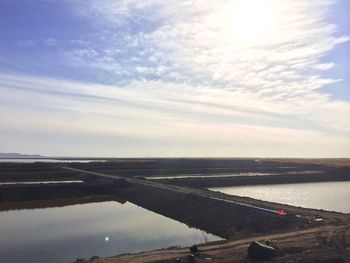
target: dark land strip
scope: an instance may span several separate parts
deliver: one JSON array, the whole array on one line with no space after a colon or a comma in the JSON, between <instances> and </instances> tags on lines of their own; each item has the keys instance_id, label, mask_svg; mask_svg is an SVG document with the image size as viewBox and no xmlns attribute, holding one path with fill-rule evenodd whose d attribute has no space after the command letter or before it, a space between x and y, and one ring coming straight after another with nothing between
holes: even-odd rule
<instances>
[{"instance_id":1,"label":"dark land strip","mask_svg":"<svg viewBox=\"0 0 350 263\"><path fill-rule=\"evenodd\" d=\"M290 169L294 172L315 169L322 170L324 174L343 176L345 181L348 177L349 166L333 166L329 164L309 163L302 162L295 164L283 163L283 168L279 162L269 160L262 165L260 159L256 167L250 167L256 160L188 160L169 159L141 160L129 159L111 163L80 163L68 164L76 169L86 169L88 173L80 171L63 169L55 164L0 164L0 182L12 181L68 180L81 180L85 183L77 184L37 185L14 185L0 186L0 204L7 205L12 202L56 200L61 199L81 199L94 197L113 196L126 200L150 210L195 227L228 239L219 243L204 245L207 252L219 262L242 262L232 260L232 248L240 255L236 258L242 258L243 249L250 240L279 235L283 246L282 254L277 259L297 259L302 253L305 258L316 258L339 255L340 259L349 260L349 229L350 217L346 214L301 208L247 198L232 196L192 187L188 185L178 186L134 178L131 174L136 170L141 174L145 167L158 169L156 175L160 175L159 170L170 168L168 174L180 174L181 165L185 165L183 169L203 172L217 170L221 164L226 170L235 168L236 171L254 171L258 172L277 169ZM147 256L150 252L143 255L144 261L140 261L140 255L129 256L128 261L123 261L126 257L111 258L109 262L155 262L163 258L171 260L180 252L176 250L162 251L153 253L151 257ZM283 208L287 212L287 216L283 216L242 205L237 204L242 203L275 211ZM296 246L295 233L300 233L299 240L302 247L291 249ZM315 239L320 239L315 246L310 235ZM239 247L233 242L243 242ZM323 231L328 231L325 238ZM100 174L92 174L90 170ZM193 167L188 164L193 161ZM303 177L303 174L293 176ZM150 261L144 260L148 257ZM203 168L198 167L203 164ZM300 262L296 260L290 262Z\"/></svg>"}]
</instances>

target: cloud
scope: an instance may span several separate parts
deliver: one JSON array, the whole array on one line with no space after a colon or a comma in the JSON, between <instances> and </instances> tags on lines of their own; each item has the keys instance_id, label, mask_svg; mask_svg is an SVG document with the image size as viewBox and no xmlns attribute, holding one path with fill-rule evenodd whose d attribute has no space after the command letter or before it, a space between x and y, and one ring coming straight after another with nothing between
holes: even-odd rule
<instances>
[{"instance_id":1,"label":"cloud","mask_svg":"<svg viewBox=\"0 0 350 263\"><path fill-rule=\"evenodd\" d=\"M66 65L92 74L91 80L114 84L108 85L6 74L0 74L0 84L2 108L17 117L2 116L1 123L18 131L23 124L34 133L40 131L50 135L80 136L90 138L88 144L102 150L108 143L100 137L111 139L117 145L123 145L124 154L140 155L152 152L161 155L220 155L243 156L253 155L278 156L349 156L350 114L350 102L332 99L323 89L341 81L325 75L326 71L337 65L332 61L323 62L323 58L338 45L350 40L349 36L338 36L336 25L327 22L328 13L336 1L238 0L214 2L181 0L173 1L100 0L96 1L73 1L75 14L88 20L96 26L85 39L72 39L69 46L60 45Z\"/></svg>"},{"instance_id":2,"label":"cloud","mask_svg":"<svg viewBox=\"0 0 350 263\"><path fill-rule=\"evenodd\" d=\"M243 0L224 1L213 3L205 1L141 1L126 0L117 2L116 1L93 1L83 10L80 5L77 9L96 20L96 25L104 29L99 32L99 39L104 39L100 45L106 48L83 53L82 50L69 51L68 55L80 59L84 63L113 74L116 81L122 81L139 79L162 80L173 82L183 82L197 84L207 84L225 89L258 92L268 97L273 90L277 98L299 96L301 92L308 93L321 88L334 81L323 77L322 72L333 67L333 63L320 63L321 59L337 45L350 40L349 36L336 36L337 28L334 24L327 23L328 10L334 5L334 1L285 1L269 0L261 1ZM143 19L141 24L135 23L140 17Z\"/></svg>"},{"instance_id":3,"label":"cloud","mask_svg":"<svg viewBox=\"0 0 350 263\"><path fill-rule=\"evenodd\" d=\"M270 111L265 103L250 103L244 95L235 94L235 100L232 99L232 91L221 90L210 87L194 87L177 84L168 84L157 81L135 82L127 86L110 86L58 80L47 78L36 78L17 75L8 75L0 74L1 109L0 121L2 125L2 145L6 146L14 134L19 142L24 135L27 141L48 140L51 149L64 149L70 153L76 144L86 146L77 151L76 155L90 144L91 149L84 155L91 155L93 150L97 155L144 156L147 152L162 156L172 155L243 156L253 155L276 156L292 156L298 147L301 156L340 156L347 155L349 127L341 127L324 124L318 120L310 118L305 121L305 112L299 116L297 112L287 111L278 111L275 103L270 105L276 108ZM344 112L344 108L350 105L335 104L323 105L325 109L322 113L325 119L332 118L339 126L335 113ZM54 141L61 141L63 137L66 144L65 148L61 146L57 148L52 146ZM123 148L121 152L112 149L110 145ZM55 154L65 154L63 150L56 150ZM250 101L258 102L251 95Z\"/></svg>"},{"instance_id":4,"label":"cloud","mask_svg":"<svg viewBox=\"0 0 350 263\"><path fill-rule=\"evenodd\" d=\"M321 59L337 45L350 40L349 36L337 36L337 26L326 21L328 13L336 1L280 1L276 0L256 1L246 1L238 0L215 3L199 1L170 1L165 4L160 1L147 1L141 5L138 1L127 0L115 5L110 1L105 1L90 5L90 11L99 14L100 20L108 20L108 23L118 28L117 38L124 39L123 47L130 45L137 47L137 52L129 51L133 59L128 57L120 63L116 60L99 66L108 68L112 64L116 67L126 68L125 76L119 71L120 76L132 81L136 79L159 80L166 82L184 83L191 86L208 86L220 90L231 90L229 97L245 98L244 103L261 110L281 112L286 111L310 116L309 112L313 111L312 118L326 123L335 121L319 116L325 104L332 108L338 108L340 103L347 110L347 102L332 102L326 94L322 93L321 89L341 80L324 77L324 71L334 67L334 62L320 63ZM142 27L133 35L124 26L129 24L129 20L142 14L145 8L149 13L149 21L158 21L151 31L143 32ZM349 122L340 116L341 121L337 122L348 126ZM115 44L112 32L111 42ZM244 107L236 102L237 106Z\"/></svg>"},{"instance_id":5,"label":"cloud","mask_svg":"<svg viewBox=\"0 0 350 263\"><path fill-rule=\"evenodd\" d=\"M57 44L55 39L51 38L46 38L48 39L44 39L46 40L44 41L46 45L51 46L51 47L56 45Z\"/></svg>"}]
</instances>

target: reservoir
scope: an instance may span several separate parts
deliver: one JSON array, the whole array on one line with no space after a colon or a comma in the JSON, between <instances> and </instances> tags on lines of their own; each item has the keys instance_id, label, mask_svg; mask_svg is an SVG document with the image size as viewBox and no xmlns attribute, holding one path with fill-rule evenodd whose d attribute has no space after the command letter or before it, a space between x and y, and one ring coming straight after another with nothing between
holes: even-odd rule
<instances>
[{"instance_id":1,"label":"reservoir","mask_svg":"<svg viewBox=\"0 0 350 263\"><path fill-rule=\"evenodd\" d=\"M150 180L167 179L182 179L201 178L224 178L229 177L250 176L257 176L274 175L278 175L282 173L279 173L271 173L251 172L239 172L241 173L215 174L186 174L182 175L162 176L148 176L143 178ZM313 171L291 171L285 172L281 174L291 175L308 174L317 174L324 173L321 171L317 171L311 170Z\"/></svg>"},{"instance_id":2,"label":"reservoir","mask_svg":"<svg viewBox=\"0 0 350 263\"><path fill-rule=\"evenodd\" d=\"M220 240L220 238L197 229L190 228L186 225L142 208L128 202L123 204L113 201L72 205L62 207L0 211L0 257L3 262L19 263L26 262L65 262L74 261L78 258L88 259L93 256L105 257L125 253L131 253L173 246L188 246L209 241Z\"/></svg>"},{"instance_id":3,"label":"reservoir","mask_svg":"<svg viewBox=\"0 0 350 263\"><path fill-rule=\"evenodd\" d=\"M217 191L232 195L243 196L273 202L308 208L313 208L346 213L350 213L350 182L322 182L318 183L307 183L289 184L267 185L242 186L236 187L221 187L209 188L213 191Z\"/></svg>"},{"instance_id":4,"label":"reservoir","mask_svg":"<svg viewBox=\"0 0 350 263\"><path fill-rule=\"evenodd\" d=\"M80 163L99 162L104 162L104 160L84 159L63 159L43 158L0 158L0 163L39 163L37 162L46 163L73 163L77 162Z\"/></svg>"}]
</instances>

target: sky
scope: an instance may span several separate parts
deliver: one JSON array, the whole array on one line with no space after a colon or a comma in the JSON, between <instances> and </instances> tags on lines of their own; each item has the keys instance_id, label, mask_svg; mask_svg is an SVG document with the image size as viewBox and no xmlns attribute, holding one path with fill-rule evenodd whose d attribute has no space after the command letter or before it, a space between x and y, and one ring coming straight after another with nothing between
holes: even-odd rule
<instances>
[{"instance_id":1,"label":"sky","mask_svg":"<svg viewBox=\"0 0 350 263\"><path fill-rule=\"evenodd\" d=\"M0 152L33 153L52 156L139 157L350 157L350 0L227 0L209 1L171 0L167 1L149 0L0 0Z\"/></svg>"}]
</instances>

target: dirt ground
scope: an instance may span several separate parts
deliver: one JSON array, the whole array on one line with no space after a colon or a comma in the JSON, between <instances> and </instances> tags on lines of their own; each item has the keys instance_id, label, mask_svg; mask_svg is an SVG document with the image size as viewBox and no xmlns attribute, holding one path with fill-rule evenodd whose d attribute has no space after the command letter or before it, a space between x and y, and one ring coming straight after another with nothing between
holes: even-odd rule
<instances>
[{"instance_id":1,"label":"dirt ground","mask_svg":"<svg viewBox=\"0 0 350 263\"><path fill-rule=\"evenodd\" d=\"M0 182L79 179L86 183L69 191L66 186L31 186L22 186L0 187L0 202L6 202L68 198L95 196L109 194L134 203L147 209L195 227L220 236L228 240L203 244L199 246L200 253L195 262L260 262L247 258L247 248L252 241L277 240L277 251L271 262L350 262L350 215L313 209L307 209L235 196L229 196L222 193L210 192L211 197L222 198L275 210L285 209L289 215L284 219L252 209L211 199L207 197L201 197L201 193L209 193L207 189L193 188L194 185L170 186L178 189L185 188L193 192L187 194L139 185L122 184L118 185L112 181L80 173L64 171L55 164L0 164ZM319 176L332 175L326 179L331 182L336 176L343 180L349 180L350 172L350 159L212 159L122 159L111 162L69 164L82 169L106 172L123 177L170 174L174 175L203 173L208 174L250 172L272 173L277 172L297 172L317 170L322 172ZM92 261L97 263L132 262L175 262L178 257L189 255L189 248L171 248L133 254L123 255ZM307 181L311 179L301 173L295 176ZM272 180L287 180L282 175ZM3 203L5 209L12 209L7 204ZM302 219L295 216L302 215ZM255 180L259 178L249 179L244 180ZM320 217L322 221L316 221Z\"/></svg>"},{"instance_id":2,"label":"dirt ground","mask_svg":"<svg viewBox=\"0 0 350 263\"><path fill-rule=\"evenodd\" d=\"M342 226L323 226L309 229L293 231L271 235L265 235L235 240L222 241L204 244L198 247L200 252L198 257L196 257L196 262L216 262L220 263L237 262L262 262L252 260L247 257L247 249L250 243L255 240L263 241L272 239L277 241L277 251L275 256L270 260L264 262L322 262L350 262L350 225L344 225ZM158 262L176 262L176 259L190 254L189 248L175 248L171 249L158 250L130 255L124 255L93 261L97 263L126 263L131 262L135 263Z\"/></svg>"}]
</instances>

